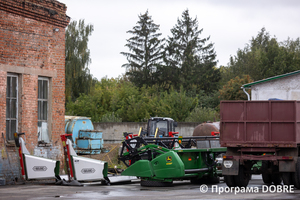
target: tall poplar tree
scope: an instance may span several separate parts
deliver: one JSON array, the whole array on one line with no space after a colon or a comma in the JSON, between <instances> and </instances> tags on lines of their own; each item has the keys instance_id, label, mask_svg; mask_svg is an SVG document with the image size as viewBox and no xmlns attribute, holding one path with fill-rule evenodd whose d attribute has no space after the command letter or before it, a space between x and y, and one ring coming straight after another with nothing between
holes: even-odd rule
<instances>
[{"instance_id":1,"label":"tall poplar tree","mask_svg":"<svg viewBox=\"0 0 300 200\"><path fill-rule=\"evenodd\" d=\"M128 47L130 52L121 52L122 55L126 56L128 63L122 65L122 67L126 67L126 76L128 76L129 80L133 82L136 86L141 87L145 84L145 85L150 86L157 82L157 68L162 62L163 52L164 44L163 46L164 39L159 39L162 33L158 33L159 29L159 25L155 24L149 14L147 10L145 13L138 16L139 20L132 30L126 31L134 36L130 37L132 38L127 39L127 44L124 46Z\"/></svg>"},{"instance_id":2,"label":"tall poplar tree","mask_svg":"<svg viewBox=\"0 0 300 200\"><path fill-rule=\"evenodd\" d=\"M90 51L88 48L88 43L89 37L92 33L94 29L93 30L93 25L88 24L87 26L83 20L77 21L72 21L68 26L66 30L65 37L65 77L66 99L67 101L70 97L73 102L77 98L78 98L81 93L88 94L91 88L95 81L90 73L88 66L91 62L90 55Z\"/></svg>"}]
</instances>

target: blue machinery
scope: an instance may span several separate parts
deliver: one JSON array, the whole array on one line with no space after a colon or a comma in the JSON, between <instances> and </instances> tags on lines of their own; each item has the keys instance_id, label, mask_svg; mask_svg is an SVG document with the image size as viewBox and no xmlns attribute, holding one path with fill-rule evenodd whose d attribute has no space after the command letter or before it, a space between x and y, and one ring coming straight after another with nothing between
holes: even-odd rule
<instances>
[{"instance_id":1,"label":"blue machinery","mask_svg":"<svg viewBox=\"0 0 300 200\"><path fill-rule=\"evenodd\" d=\"M81 154L100 154L101 150L103 146L102 132L100 131L94 130L94 127L90 119L90 118L85 117L73 116L65 116L65 133L68 134L72 134L72 139L73 147L76 153Z\"/></svg>"}]
</instances>

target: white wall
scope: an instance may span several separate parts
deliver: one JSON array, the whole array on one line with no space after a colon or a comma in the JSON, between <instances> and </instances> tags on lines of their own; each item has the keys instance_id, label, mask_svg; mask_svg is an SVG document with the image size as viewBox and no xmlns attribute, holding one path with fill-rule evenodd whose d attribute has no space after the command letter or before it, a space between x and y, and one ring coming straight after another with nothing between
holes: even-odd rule
<instances>
[{"instance_id":1,"label":"white wall","mask_svg":"<svg viewBox=\"0 0 300 200\"><path fill-rule=\"evenodd\" d=\"M271 81L266 82L251 86L251 100L267 100L271 98L276 98L284 100L300 100L300 74L296 74L288 77L276 79Z\"/></svg>"}]
</instances>

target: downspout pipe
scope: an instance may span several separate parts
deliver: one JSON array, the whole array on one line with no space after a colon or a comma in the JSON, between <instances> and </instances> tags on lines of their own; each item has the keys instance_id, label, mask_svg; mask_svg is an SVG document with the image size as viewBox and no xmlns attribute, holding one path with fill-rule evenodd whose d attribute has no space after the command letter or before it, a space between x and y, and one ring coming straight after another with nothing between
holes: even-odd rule
<instances>
[{"instance_id":1,"label":"downspout pipe","mask_svg":"<svg viewBox=\"0 0 300 200\"><path fill-rule=\"evenodd\" d=\"M246 91L244 87L241 87L241 90L242 88L244 92L247 96L249 102L250 100L250 96Z\"/></svg>"}]
</instances>

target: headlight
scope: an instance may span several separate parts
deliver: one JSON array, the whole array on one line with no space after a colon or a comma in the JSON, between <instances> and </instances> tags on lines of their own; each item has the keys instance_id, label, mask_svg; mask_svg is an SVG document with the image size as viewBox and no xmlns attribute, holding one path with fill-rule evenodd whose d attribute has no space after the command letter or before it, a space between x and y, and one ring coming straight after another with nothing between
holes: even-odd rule
<instances>
[{"instance_id":1,"label":"headlight","mask_svg":"<svg viewBox=\"0 0 300 200\"><path fill-rule=\"evenodd\" d=\"M224 160L223 164L225 167L226 168L231 168L233 164L233 161L229 160Z\"/></svg>"}]
</instances>

